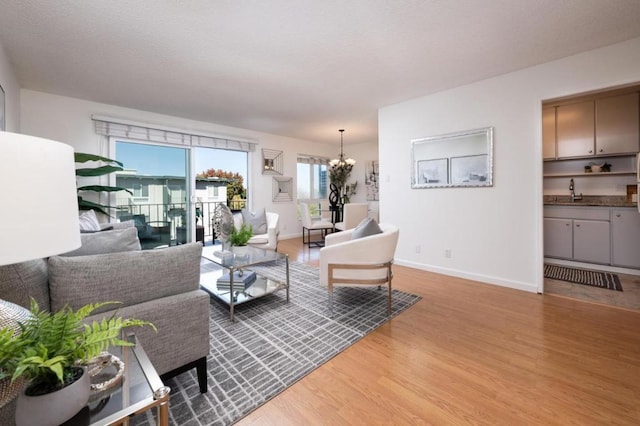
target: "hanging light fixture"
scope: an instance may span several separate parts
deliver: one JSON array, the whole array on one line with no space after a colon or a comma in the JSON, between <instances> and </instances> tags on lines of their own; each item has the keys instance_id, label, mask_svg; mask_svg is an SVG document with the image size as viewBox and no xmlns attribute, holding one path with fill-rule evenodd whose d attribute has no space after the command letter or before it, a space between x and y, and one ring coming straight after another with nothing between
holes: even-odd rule
<instances>
[{"instance_id":1,"label":"hanging light fixture","mask_svg":"<svg viewBox=\"0 0 640 426\"><path fill-rule=\"evenodd\" d=\"M338 159L334 159L330 161L329 165L332 167L349 167L349 169L355 165L356 161L351 158L345 158L343 148L343 137L344 129L339 129L341 137L341 141L340 154Z\"/></svg>"}]
</instances>

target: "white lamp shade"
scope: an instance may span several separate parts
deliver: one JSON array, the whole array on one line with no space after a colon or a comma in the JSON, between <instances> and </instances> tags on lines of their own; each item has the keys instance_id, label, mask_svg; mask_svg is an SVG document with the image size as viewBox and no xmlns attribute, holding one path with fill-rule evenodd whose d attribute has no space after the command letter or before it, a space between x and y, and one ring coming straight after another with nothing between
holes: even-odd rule
<instances>
[{"instance_id":1,"label":"white lamp shade","mask_svg":"<svg viewBox=\"0 0 640 426\"><path fill-rule=\"evenodd\" d=\"M79 227L74 155L72 147L59 142L31 136L0 131L0 175L3 188L0 192L0 266L65 253L81 246Z\"/></svg>"}]
</instances>

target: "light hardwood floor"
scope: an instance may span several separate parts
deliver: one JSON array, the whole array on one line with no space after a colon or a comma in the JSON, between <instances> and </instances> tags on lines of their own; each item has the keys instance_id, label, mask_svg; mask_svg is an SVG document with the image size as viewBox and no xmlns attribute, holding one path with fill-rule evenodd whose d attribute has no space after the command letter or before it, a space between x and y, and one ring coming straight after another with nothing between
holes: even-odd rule
<instances>
[{"instance_id":1,"label":"light hardwood floor","mask_svg":"<svg viewBox=\"0 0 640 426\"><path fill-rule=\"evenodd\" d=\"M394 288L421 295L421 301L314 371L242 420L240 425L365 424L442 424L565 425L640 424L640 313L565 298L534 294L431 273L395 265ZM289 253L291 259L317 266L319 249L303 248L300 239L281 241L279 251Z\"/></svg>"}]
</instances>

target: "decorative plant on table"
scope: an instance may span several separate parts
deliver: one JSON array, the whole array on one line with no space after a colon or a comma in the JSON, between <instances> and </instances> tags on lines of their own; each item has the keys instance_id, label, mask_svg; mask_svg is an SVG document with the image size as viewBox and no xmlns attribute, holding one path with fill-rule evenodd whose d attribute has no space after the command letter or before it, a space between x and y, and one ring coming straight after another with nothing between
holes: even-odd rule
<instances>
[{"instance_id":1,"label":"decorative plant on table","mask_svg":"<svg viewBox=\"0 0 640 426\"><path fill-rule=\"evenodd\" d=\"M6 327L0 330L0 378L11 377L13 381L22 377L29 382L25 392L29 396L44 395L61 389L77 380L83 373L81 368L78 372L77 364L85 364L111 346L132 346L132 343L123 340L119 337L122 329L131 326L149 326L157 331L152 323L136 319L123 319L114 315L99 322L95 321L86 325L82 321L98 308L120 302L106 302L86 305L75 311L67 307L55 313L40 310L36 301L32 300L30 309L31 315L27 320L19 323L20 330L15 334L12 328Z\"/></svg>"},{"instance_id":2,"label":"decorative plant on table","mask_svg":"<svg viewBox=\"0 0 640 426\"><path fill-rule=\"evenodd\" d=\"M253 230L251 225L245 224L243 223L239 230L234 226L230 236L229 241L232 246L246 246L248 242L253 236Z\"/></svg>"},{"instance_id":3,"label":"decorative plant on table","mask_svg":"<svg viewBox=\"0 0 640 426\"><path fill-rule=\"evenodd\" d=\"M76 168L76 176L81 177L97 177L124 170L121 162L108 158L93 154L81 153L74 153L76 163L85 163L90 161L107 163L104 165L93 168ZM132 192L122 187L99 185L85 185L77 188L78 194L78 204L79 210L94 210L109 216L111 215L107 212L114 207L101 204L84 199L80 194L87 191L98 193L105 192L109 193L112 192L125 191L132 195Z\"/></svg>"}]
</instances>

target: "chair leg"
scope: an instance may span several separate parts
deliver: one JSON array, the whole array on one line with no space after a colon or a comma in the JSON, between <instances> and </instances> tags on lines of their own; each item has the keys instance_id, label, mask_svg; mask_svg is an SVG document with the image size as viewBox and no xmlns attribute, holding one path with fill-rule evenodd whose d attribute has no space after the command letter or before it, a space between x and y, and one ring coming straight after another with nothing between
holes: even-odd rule
<instances>
[{"instance_id":1,"label":"chair leg","mask_svg":"<svg viewBox=\"0 0 640 426\"><path fill-rule=\"evenodd\" d=\"M328 302L329 308L330 318L333 318L333 283L331 282L329 282L328 287Z\"/></svg>"},{"instance_id":2,"label":"chair leg","mask_svg":"<svg viewBox=\"0 0 640 426\"><path fill-rule=\"evenodd\" d=\"M388 268L388 305L387 310L388 316L391 316L392 308L392 278L391 265L389 265Z\"/></svg>"}]
</instances>

